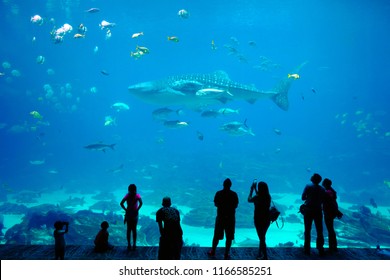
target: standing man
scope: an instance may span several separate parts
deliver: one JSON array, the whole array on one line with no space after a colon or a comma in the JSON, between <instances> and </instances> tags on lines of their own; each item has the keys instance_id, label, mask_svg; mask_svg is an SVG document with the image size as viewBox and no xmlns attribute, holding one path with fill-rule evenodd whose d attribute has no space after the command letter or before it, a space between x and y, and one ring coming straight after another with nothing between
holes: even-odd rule
<instances>
[{"instance_id":1,"label":"standing man","mask_svg":"<svg viewBox=\"0 0 390 280\"><path fill-rule=\"evenodd\" d=\"M304 252L306 255L310 255L311 244L311 231L313 220L315 225L317 234L316 245L320 256L324 255L324 247L323 224L323 217L322 208L325 196L325 189L319 185L323 177L316 173L312 175L311 180L312 184L307 184L302 194L302 200L304 200L307 207L307 210L304 216Z\"/></svg>"},{"instance_id":2,"label":"standing man","mask_svg":"<svg viewBox=\"0 0 390 280\"><path fill-rule=\"evenodd\" d=\"M219 241L223 239L225 233L226 241L224 259L230 259L230 250L233 239L234 241L235 227L235 212L239 202L238 198L237 193L231 190L232 183L230 179L228 178L223 181L223 189L216 192L214 199L214 203L217 208L217 214L215 224L214 235L212 243L212 249L208 253L209 256L215 256L215 252Z\"/></svg>"}]
</instances>

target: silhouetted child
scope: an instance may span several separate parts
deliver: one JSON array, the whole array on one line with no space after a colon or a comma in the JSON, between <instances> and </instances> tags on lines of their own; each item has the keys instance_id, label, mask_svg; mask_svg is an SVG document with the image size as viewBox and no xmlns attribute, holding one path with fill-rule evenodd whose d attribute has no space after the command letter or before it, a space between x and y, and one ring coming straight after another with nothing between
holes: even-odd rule
<instances>
[{"instance_id":1,"label":"silhouetted child","mask_svg":"<svg viewBox=\"0 0 390 280\"><path fill-rule=\"evenodd\" d=\"M68 229L69 223L67 222L56 221L54 224L54 228L55 228L53 235L55 240L55 259L63 260L64 259L65 251L65 247L66 245L64 236L68 231ZM63 226L65 226L65 230L64 231Z\"/></svg>"},{"instance_id":2,"label":"silhouetted child","mask_svg":"<svg viewBox=\"0 0 390 280\"><path fill-rule=\"evenodd\" d=\"M108 222L107 221L103 221L101 224L101 229L96 236L94 241L95 247L95 251L98 252L105 252L113 248L113 246L108 242L109 234L107 230L109 226Z\"/></svg>"}]
</instances>

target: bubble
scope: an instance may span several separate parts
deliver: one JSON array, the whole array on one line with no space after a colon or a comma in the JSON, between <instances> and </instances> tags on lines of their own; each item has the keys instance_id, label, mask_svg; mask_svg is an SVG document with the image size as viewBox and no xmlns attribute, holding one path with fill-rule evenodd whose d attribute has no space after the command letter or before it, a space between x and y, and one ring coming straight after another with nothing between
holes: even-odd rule
<instances>
[{"instance_id":1,"label":"bubble","mask_svg":"<svg viewBox=\"0 0 390 280\"><path fill-rule=\"evenodd\" d=\"M50 75L54 75L55 73L56 72L52 69L51 68L47 69L47 74Z\"/></svg>"}]
</instances>

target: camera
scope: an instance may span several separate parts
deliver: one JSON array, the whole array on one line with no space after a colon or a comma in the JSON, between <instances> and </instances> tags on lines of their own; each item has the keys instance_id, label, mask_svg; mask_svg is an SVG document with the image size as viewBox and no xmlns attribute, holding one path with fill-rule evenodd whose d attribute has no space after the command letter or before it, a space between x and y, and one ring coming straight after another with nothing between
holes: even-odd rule
<instances>
[{"instance_id":1,"label":"camera","mask_svg":"<svg viewBox=\"0 0 390 280\"><path fill-rule=\"evenodd\" d=\"M257 180L258 179L254 179L252 184L251 188L254 189L256 188Z\"/></svg>"}]
</instances>

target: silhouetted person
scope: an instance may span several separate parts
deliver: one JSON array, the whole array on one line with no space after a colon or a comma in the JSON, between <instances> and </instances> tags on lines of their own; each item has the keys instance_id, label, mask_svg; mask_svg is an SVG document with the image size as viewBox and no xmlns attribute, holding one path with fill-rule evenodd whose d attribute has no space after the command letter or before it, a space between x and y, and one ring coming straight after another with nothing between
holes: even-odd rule
<instances>
[{"instance_id":1,"label":"silhouetted person","mask_svg":"<svg viewBox=\"0 0 390 280\"><path fill-rule=\"evenodd\" d=\"M223 181L223 189L216 192L214 199L214 203L217 208L217 214L215 224L214 233L211 250L208 253L209 256L215 256L216 247L218 246L219 240L223 239L225 234L226 240L224 258L229 260L230 256L230 250L233 239L234 241L235 227L235 212L239 202L238 198L237 193L231 190L232 183L230 179L228 178Z\"/></svg>"},{"instance_id":2,"label":"silhouetted person","mask_svg":"<svg viewBox=\"0 0 390 280\"><path fill-rule=\"evenodd\" d=\"M268 229L270 225L270 215L269 211L271 203L271 197L269 191L268 185L264 182L258 182L256 191L256 182L253 182L250 191L248 198L248 202L253 203L255 207L254 212L254 222L256 230L258 236L260 241L259 246L259 254L258 259L268 259L267 253L266 242L266 234ZM256 194L253 197L253 192Z\"/></svg>"},{"instance_id":3,"label":"silhouetted person","mask_svg":"<svg viewBox=\"0 0 390 280\"><path fill-rule=\"evenodd\" d=\"M54 224L54 228L55 228L53 235L55 240L55 259L60 260L64 260L65 252L65 248L66 244L64 236L68 231L68 229L69 223L67 222L56 221ZM65 225L65 231L63 228Z\"/></svg>"},{"instance_id":4,"label":"silhouetted person","mask_svg":"<svg viewBox=\"0 0 390 280\"><path fill-rule=\"evenodd\" d=\"M158 210L156 214L156 222L158 223L160 234L160 238L158 254L158 260L179 260L181 257L181 251L183 243L182 237L183 233L180 223L180 216L179 211L171 206L171 201L170 197L164 197L162 201L162 205L163 207Z\"/></svg>"},{"instance_id":5,"label":"silhouetted person","mask_svg":"<svg viewBox=\"0 0 390 280\"><path fill-rule=\"evenodd\" d=\"M125 195L120 203L120 205L126 212L124 221L125 225L127 222L127 241L128 245L127 249L131 251L131 232L133 237L133 250L137 249L136 248L137 230L138 217L139 211L143 204L141 197L137 192L137 188L135 184L130 184L128 187L128 193ZM127 207L123 206L126 201Z\"/></svg>"},{"instance_id":6,"label":"silhouetted person","mask_svg":"<svg viewBox=\"0 0 390 280\"><path fill-rule=\"evenodd\" d=\"M337 199L337 195L336 191L332 187L332 181L327 178L323 180L322 185L325 189L325 197L323 205L324 219L326 227L327 227L328 235L329 250L331 253L337 251L337 241L336 234L334 228L334 220L339 214L338 205L336 199Z\"/></svg>"},{"instance_id":7,"label":"silhouetted person","mask_svg":"<svg viewBox=\"0 0 390 280\"><path fill-rule=\"evenodd\" d=\"M108 230L109 226L109 225L107 221L103 221L101 224L101 229L96 236L94 241L95 247L95 251L98 252L105 252L112 249L114 247L108 242L109 236Z\"/></svg>"},{"instance_id":8,"label":"silhouetted person","mask_svg":"<svg viewBox=\"0 0 390 280\"><path fill-rule=\"evenodd\" d=\"M324 255L324 247L323 224L323 220L322 207L324 199L325 193L325 189L318 184L322 181L322 177L316 173L312 175L311 180L312 184L306 185L302 194L302 200L304 200L308 210L307 211L304 216L304 253L310 256L311 240L311 230L313 221L314 221L317 233L316 246L318 250L320 255Z\"/></svg>"}]
</instances>

